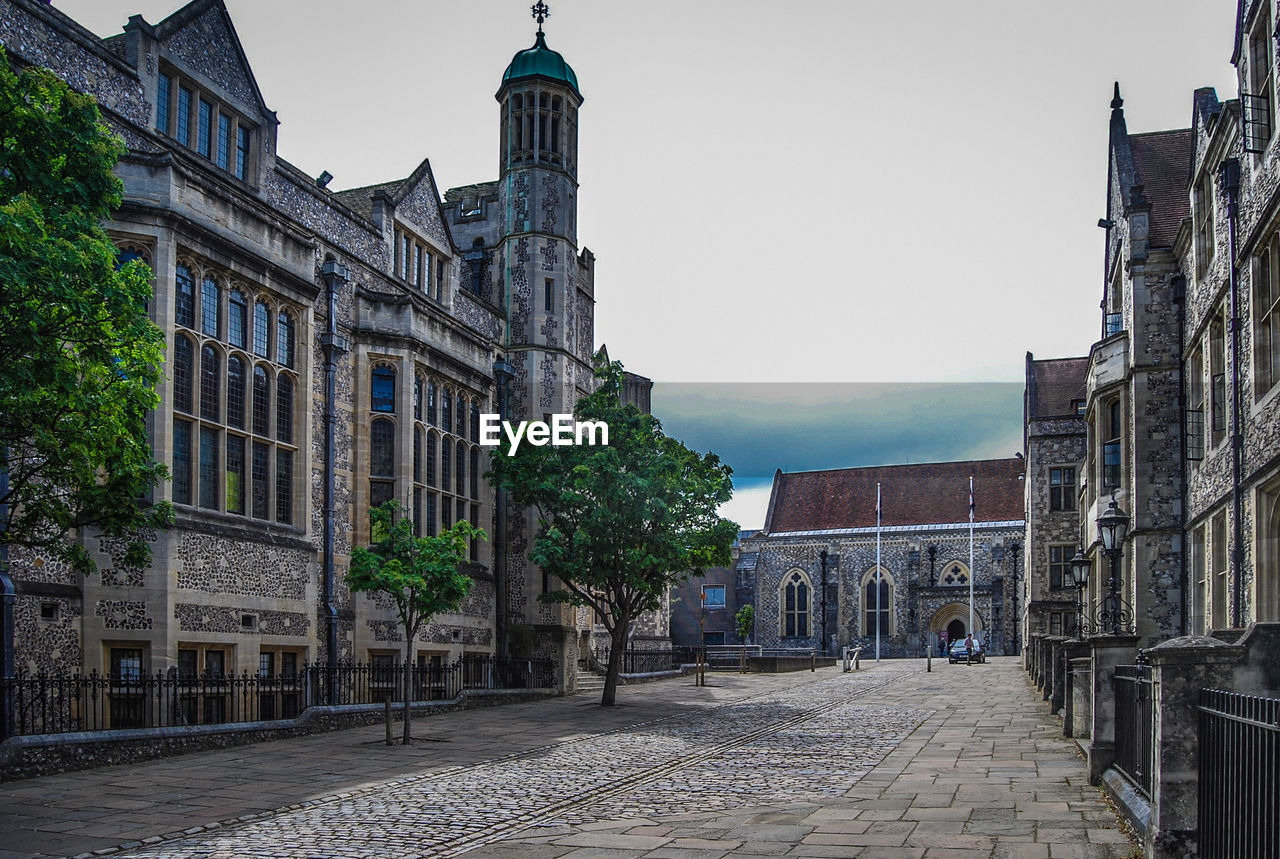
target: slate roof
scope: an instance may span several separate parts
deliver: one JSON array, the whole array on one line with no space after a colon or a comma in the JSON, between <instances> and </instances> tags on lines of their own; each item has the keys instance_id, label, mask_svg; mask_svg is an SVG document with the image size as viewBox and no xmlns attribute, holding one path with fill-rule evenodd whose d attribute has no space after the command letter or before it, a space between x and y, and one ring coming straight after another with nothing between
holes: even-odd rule
<instances>
[{"instance_id":1,"label":"slate roof","mask_svg":"<svg viewBox=\"0 0 1280 859\"><path fill-rule=\"evenodd\" d=\"M1190 129L1132 135L1129 137L1134 167L1144 188L1144 192L1151 204L1149 241L1150 247L1172 247L1181 222L1190 215L1189 191L1193 135Z\"/></svg>"},{"instance_id":2,"label":"slate roof","mask_svg":"<svg viewBox=\"0 0 1280 859\"><path fill-rule=\"evenodd\" d=\"M1031 361L1028 383L1029 418L1075 416L1076 412L1071 406L1073 400L1084 400L1086 396L1086 381L1089 359L1085 357L1068 358Z\"/></svg>"},{"instance_id":3,"label":"slate roof","mask_svg":"<svg viewBox=\"0 0 1280 859\"><path fill-rule=\"evenodd\" d=\"M736 565L736 569L742 571L751 571L756 569L758 561L759 552L747 552L741 554Z\"/></svg>"},{"instance_id":4,"label":"slate roof","mask_svg":"<svg viewBox=\"0 0 1280 859\"><path fill-rule=\"evenodd\" d=\"M968 478L974 476L975 522L1005 522L1024 519L1023 482L1018 478L1024 471L1023 459L1007 459L901 465L776 474L765 529L767 533L875 527L876 483L881 483L883 527L968 523Z\"/></svg>"},{"instance_id":5,"label":"slate roof","mask_svg":"<svg viewBox=\"0 0 1280 859\"><path fill-rule=\"evenodd\" d=\"M335 192L335 197L344 204L368 219L372 217L372 203L375 193L379 191L385 191L389 194L394 194L406 180L401 179L392 181Z\"/></svg>"}]
</instances>

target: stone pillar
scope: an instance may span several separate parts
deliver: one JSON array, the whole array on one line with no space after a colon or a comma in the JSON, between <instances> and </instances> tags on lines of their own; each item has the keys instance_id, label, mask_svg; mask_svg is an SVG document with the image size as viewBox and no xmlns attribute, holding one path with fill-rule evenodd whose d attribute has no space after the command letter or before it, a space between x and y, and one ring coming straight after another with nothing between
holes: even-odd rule
<instances>
[{"instance_id":1,"label":"stone pillar","mask_svg":"<svg viewBox=\"0 0 1280 859\"><path fill-rule=\"evenodd\" d=\"M1050 654L1049 674L1045 692L1045 697L1050 703L1051 712L1056 713L1062 710L1065 684L1065 665L1063 657L1065 644L1069 640L1061 635L1048 638Z\"/></svg>"},{"instance_id":2,"label":"stone pillar","mask_svg":"<svg viewBox=\"0 0 1280 859\"><path fill-rule=\"evenodd\" d=\"M1144 840L1148 857L1180 857L1194 854L1197 847L1199 730L1198 693L1203 688L1222 688L1233 667L1244 661L1245 649L1205 636L1187 636L1169 640L1145 651L1152 666L1155 689L1155 761L1150 823Z\"/></svg>"},{"instance_id":3,"label":"stone pillar","mask_svg":"<svg viewBox=\"0 0 1280 859\"><path fill-rule=\"evenodd\" d=\"M1038 668L1038 656L1040 641L1043 636L1043 633L1031 633L1028 637L1026 645L1025 664L1028 673L1034 683L1036 680Z\"/></svg>"},{"instance_id":4,"label":"stone pillar","mask_svg":"<svg viewBox=\"0 0 1280 859\"><path fill-rule=\"evenodd\" d=\"M1090 650L1086 643L1077 639L1069 639L1063 643L1060 661L1062 672L1061 707L1063 711L1063 732L1066 737L1075 736L1075 729L1073 721L1076 710L1075 693L1075 672L1074 661L1089 656Z\"/></svg>"},{"instance_id":5,"label":"stone pillar","mask_svg":"<svg viewBox=\"0 0 1280 859\"><path fill-rule=\"evenodd\" d=\"M1092 710L1092 675L1093 667L1091 651L1087 642L1081 642L1081 650L1090 655L1071 659L1071 688L1069 718L1070 736L1078 740L1090 738ZM1067 727L1064 723L1064 734Z\"/></svg>"},{"instance_id":6,"label":"stone pillar","mask_svg":"<svg viewBox=\"0 0 1280 859\"><path fill-rule=\"evenodd\" d=\"M1098 784L1105 770L1113 764L1115 757L1115 700L1112 680L1117 666L1136 663L1138 635L1105 635L1091 638L1089 642L1092 649L1092 695L1089 754L1089 777L1092 784Z\"/></svg>"}]
</instances>

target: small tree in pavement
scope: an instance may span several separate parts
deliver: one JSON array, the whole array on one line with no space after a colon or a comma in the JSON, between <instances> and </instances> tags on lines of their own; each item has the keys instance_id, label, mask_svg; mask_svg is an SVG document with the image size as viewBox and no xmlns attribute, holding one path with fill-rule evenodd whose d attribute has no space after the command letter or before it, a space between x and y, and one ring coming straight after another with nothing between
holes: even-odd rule
<instances>
[{"instance_id":1,"label":"small tree in pavement","mask_svg":"<svg viewBox=\"0 0 1280 859\"><path fill-rule=\"evenodd\" d=\"M403 744L410 743L411 693L411 674L413 643L420 627L438 613L457 610L469 592L472 582L459 568L468 558L468 539L485 539L485 533L464 520L434 537L417 537L409 519L398 515L401 507L395 500L370 509L371 533L377 538L372 548L354 547L347 580L352 592L385 593L393 600L406 639L403 672Z\"/></svg>"}]
</instances>

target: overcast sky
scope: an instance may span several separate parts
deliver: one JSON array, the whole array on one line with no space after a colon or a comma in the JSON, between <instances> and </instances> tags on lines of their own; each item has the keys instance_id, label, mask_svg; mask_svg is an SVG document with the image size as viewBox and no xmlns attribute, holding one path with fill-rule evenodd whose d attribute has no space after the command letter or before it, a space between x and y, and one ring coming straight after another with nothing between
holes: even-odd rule
<instances>
[{"instance_id":1,"label":"overcast sky","mask_svg":"<svg viewBox=\"0 0 1280 859\"><path fill-rule=\"evenodd\" d=\"M823 432L831 416L796 399L785 407L768 401L778 389L698 389L689 383L896 383L1023 382L1026 350L1041 358L1085 354L1099 333L1107 136L1112 81L1120 80L1131 132L1187 127L1194 88L1214 85L1224 99L1235 95L1230 56L1235 0L793 0L787 4L759 0L552 0L546 39L576 70L584 97L580 138L580 241L597 255L597 339L632 370L656 379L655 411L693 447L714 449L737 468L739 492L729 512L747 527L761 525L771 471L1009 455L1020 441L1021 403L1015 387L902 388L891 404L856 387L841 433ZM511 56L534 41L528 0L226 0L264 96L280 117L279 154L313 175L331 171L334 190L405 177L426 156L442 188L498 178L497 88ZM54 0L55 4L101 36L117 33L133 12L155 24L180 6L177 0ZM791 414L790 435L769 424L769 414ZM764 398L725 419L726 403Z\"/></svg>"},{"instance_id":2,"label":"overcast sky","mask_svg":"<svg viewBox=\"0 0 1280 859\"><path fill-rule=\"evenodd\" d=\"M1106 132L1113 79L1122 82L1131 131L1186 127L1194 87L1211 85L1230 96L1233 0L914 0L679 0L554 0L546 37L578 73L582 91L580 240L597 254L597 335L629 368L662 382L893 381L1021 381L1025 350L1044 357L1084 354L1097 335L1106 167ZM497 176L497 88L508 61L534 40L528 0L308 0L226 0L265 98L281 119L279 153L311 174L331 171L336 189L403 177L427 155L443 188ZM156 23L181 5L177 0L54 0L56 5L102 36L117 33L132 12Z\"/></svg>"}]
</instances>

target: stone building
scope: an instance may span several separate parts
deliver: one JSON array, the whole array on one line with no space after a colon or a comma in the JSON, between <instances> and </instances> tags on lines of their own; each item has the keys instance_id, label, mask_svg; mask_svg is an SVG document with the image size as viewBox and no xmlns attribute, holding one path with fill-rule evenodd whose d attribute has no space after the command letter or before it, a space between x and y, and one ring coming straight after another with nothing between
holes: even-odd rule
<instances>
[{"instance_id":1,"label":"stone building","mask_svg":"<svg viewBox=\"0 0 1280 859\"><path fill-rule=\"evenodd\" d=\"M1026 388L1024 397L1026 524L1024 575L1018 583L1022 613L1019 620L1023 642L1030 633L1058 636L1075 634L1078 595L1068 566L1081 540L1077 507L1080 484L1080 463L1085 459L1086 435L1085 421L1087 357L1035 360L1029 352L1026 357Z\"/></svg>"},{"instance_id":2,"label":"stone building","mask_svg":"<svg viewBox=\"0 0 1280 859\"><path fill-rule=\"evenodd\" d=\"M480 413L501 411L517 420L568 411L593 382L594 260L579 244L576 210L580 92L574 72L538 31L533 47L515 54L497 89L498 180L440 193L426 159L408 177L336 193L288 163L276 150L277 117L265 102L221 0L195 0L155 25L135 15L120 34L103 40L40 0L0 0L0 37L13 63L43 65L98 100L107 123L128 145L117 171L125 186L125 203L107 226L124 256L145 258L156 274L152 318L167 334L169 365L150 428L156 458L172 467L173 480L156 491L176 508L176 526L151 536L154 562L143 570L122 565L122 547L92 534L79 535L98 560L101 573L82 580L48 556L15 553L11 573L18 587L16 648L18 668L275 673L314 660L399 661L405 644L388 602L351 594L342 582L352 545L370 541L367 509L397 498L423 534L469 519L493 536L470 546L471 595L457 613L439 615L414 644L417 661L451 660L464 653L551 656L562 669L577 660L573 610L536 601L553 584L525 560L532 520L502 503L482 478L488 455L478 444Z\"/></svg>"},{"instance_id":3,"label":"stone building","mask_svg":"<svg viewBox=\"0 0 1280 859\"><path fill-rule=\"evenodd\" d=\"M1023 459L918 464L775 474L764 530L742 541L742 554L755 553L754 584L756 614L755 643L768 647L822 648L824 624L828 651L857 644L874 653L877 627L883 656L918 656L926 646L939 644L943 635L953 641L972 631L995 654L1016 652L1015 581L1023 532ZM877 583L876 514L877 483L881 486L880 575ZM969 477L974 479L975 524L971 564L969 514ZM974 584L971 627L969 578Z\"/></svg>"},{"instance_id":4,"label":"stone building","mask_svg":"<svg viewBox=\"0 0 1280 859\"><path fill-rule=\"evenodd\" d=\"M741 607L754 604L754 575L758 552L743 552L742 541L759 532L741 531L731 550L732 563L727 567L709 568L701 577L690 577L671 588L670 625L670 642L677 646L688 647L747 644L738 636L736 616Z\"/></svg>"}]
</instances>

